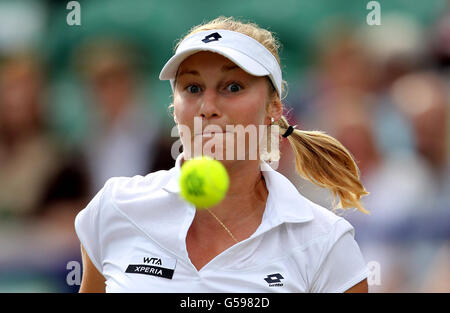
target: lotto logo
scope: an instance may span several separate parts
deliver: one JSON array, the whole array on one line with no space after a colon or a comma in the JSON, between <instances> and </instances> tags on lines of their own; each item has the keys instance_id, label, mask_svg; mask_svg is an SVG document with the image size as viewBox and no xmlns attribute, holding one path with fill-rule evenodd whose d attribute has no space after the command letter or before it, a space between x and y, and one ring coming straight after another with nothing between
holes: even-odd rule
<instances>
[{"instance_id":1,"label":"lotto logo","mask_svg":"<svg viewBox=\"0 0 450 313\"><path fill-rule=\"evenodd\" d=\"M221 38L222 38L221 35L216 32L214 33L213 33L207 36L203 39L201 40L205 43L208 43L214 41L218 41L220 37Z\"/></svg>"},{"instance_id":2,"label":"lotto logo","mask_svg":"<svg viewBox=\"0 0 450 313\"><path fill-rule=\"evenodd\" d=\"M277 286L283 286L283 284L281 282L282 278L283 279L285 278L279 273L274 273L276 274L271 274L269 275L265 278L264 279L269 285L270 287Z\"/></svg>"}]
</instances>

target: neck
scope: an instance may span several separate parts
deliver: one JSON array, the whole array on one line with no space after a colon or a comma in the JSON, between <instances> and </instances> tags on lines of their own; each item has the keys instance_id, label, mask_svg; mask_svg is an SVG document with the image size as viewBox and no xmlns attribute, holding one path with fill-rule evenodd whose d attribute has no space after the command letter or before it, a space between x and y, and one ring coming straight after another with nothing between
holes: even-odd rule
<instances>
[{"instance_id":1,"label":"neck","mask_svg":"<svg viewBox=\"0 0 450 313\"><path fill-rule=\"evenodd\" d=\"M250 161L244 160L224 162L224 164L229 174L230 180L230 186L226 196L224 199L216 208L211 208L225 218L230 214L234 216L253 214L255 210L260 210L261 203L265 203L268 192L260 169L259 160L252 160Z\"/></svg>"}]
</instances>

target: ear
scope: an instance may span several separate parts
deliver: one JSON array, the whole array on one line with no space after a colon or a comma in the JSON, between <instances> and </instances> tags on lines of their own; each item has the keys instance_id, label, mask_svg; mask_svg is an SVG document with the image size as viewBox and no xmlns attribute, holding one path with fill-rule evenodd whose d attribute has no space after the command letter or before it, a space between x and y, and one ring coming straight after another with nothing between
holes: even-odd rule
<instances>
[{"instance_id":1,"label":"ear","mask_svg":"<svg viewBox=\"0 0 450 313\"><path fill-rule=\"evenodd\" d=\"M266 120L268 124L271 124L271 118L273 117L275 121L279 120L281 118L283 111L283 105L281 101L278 97L274 97L267 110L267 118Z\"/></svg>"}]
</instances>

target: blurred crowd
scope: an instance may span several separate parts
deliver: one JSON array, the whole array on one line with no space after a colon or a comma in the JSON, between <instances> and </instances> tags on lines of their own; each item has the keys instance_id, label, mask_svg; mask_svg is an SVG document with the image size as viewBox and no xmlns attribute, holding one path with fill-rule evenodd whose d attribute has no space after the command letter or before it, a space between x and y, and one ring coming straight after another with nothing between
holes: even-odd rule
<instances>
[{"instance_id":1,"label":"blurred crowd","mask_svg":"<svg viewBox=\"0 0 450 313\"><path fill-rule=\"evenodd\" d=\"M355 226L357 240L368 263L375 267L371 275L380 275L369 288L376 292L409 292L450 291L450 125L450 14L444 12L429 27L424 28L405 15L383 15L382 27L355 26L338 23L316 35L317 40L313 46L314 61L305 69L298 69L298 80L288 81L289 93L284 101L289 120L302 129L323 130L343 143L356 158L364 185L371 194L362 200L371 215L351 211L339 212ZM101 40L97 38L83 43L73 55L71 76L77 81L86 113L80 120L81 130L75 141L55 119L53 97L52 64L33 50L10 53L0 50L0 291L42 291L75 292L79 286L66 283L68 261L80 261L79 243L73 228L74 217L103 185L109 177L141 175L172 167L171 148L174 140L158 114L152 114L152 107L161 105L140 90L143 74L134 50L118 40ZM283 141L281 162L278 170L287 176L305 196L331 209L332 196L326 191L307 182L295 174L293 156L287 144Z\"/></svg>"}]
</instances>

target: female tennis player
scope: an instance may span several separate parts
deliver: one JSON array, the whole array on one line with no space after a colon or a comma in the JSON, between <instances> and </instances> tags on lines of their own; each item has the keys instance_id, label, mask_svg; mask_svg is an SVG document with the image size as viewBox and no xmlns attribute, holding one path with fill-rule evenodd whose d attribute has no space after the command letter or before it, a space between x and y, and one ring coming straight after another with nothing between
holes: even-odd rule
<instances>
[{"instance_id":1,"label":"female tennis player","mask_svg":"<svg viewBox=\"0 0 450 313\"><path fill-rule=\"evenodd\" d=\"M80 292L330 292L367 292L367 268L359 248L354 239L354 229L345 219L303 197L286 177L274 170L263 159L221 160L230 175L230 187L223 201L207 210L200 210L180 198L178 180L182 164L193 156L185 149L177 158L174 167L168 171L159 171L143 176L111 178L75 220L76 231L81 243L84 270ZM245 23L232 18L220 17L207 23L194 27L178 44L175 54L166 64L159 75L161 80L170 80L173 91L174 118L177 125L191 130L192 136L182 136L183 146L191 144L197 136L208 137L205 132L194 133L194 118L201 118L203 125L215 125L225 132L226 125L277 125L280 129L281 140L288 140L295 153L297 170L299 174L319 185L331 189L342 208L357 208L365 213L359 199L367 193L359 180L358 168L348 151L335 139L323 133L300 130L289 124L284 116L282 103L283 83L278 54L278 43L270 32L252 23Z\"/></svg>"}]
</instances>

